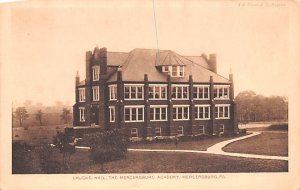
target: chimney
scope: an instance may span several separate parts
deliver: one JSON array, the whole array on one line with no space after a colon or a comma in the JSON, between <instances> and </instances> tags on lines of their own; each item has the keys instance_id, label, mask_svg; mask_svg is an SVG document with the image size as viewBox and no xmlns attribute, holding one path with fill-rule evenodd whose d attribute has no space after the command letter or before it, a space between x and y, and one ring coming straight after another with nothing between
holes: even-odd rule
<instances>
[{"instance_id":1,"label":"chimney","mask_svg":"<svg viewBox=\"0 0 300 190\"><path fill-rule=\"evenodd\" d=\"M100 69L100 75L106 75L107 73L107 49L104 47L100 49L99 52Z\"/></svg>"},{"instance_id":2,"label":"chimney","mask_svg":"<svg viewBox=\"0 0 300 190\"><path fill-rule=\"evenodd\" d=\"M91 51L87 51L86 54L86 81L90 81L91 79L91 65L92 57L92 53Z\"/></svg>"},{"instance_id":3,"label":"chimney","mask_svg":"<svg viewBox=\"0 0 300 190\"><path fill-rule=\"evenodd\" d=\"M77 71L75 79L76 83L75 83L77 87L79 85L80 81L80 79L79 72Z\"/></svg>"},{"instance_id":4,"label":"chimney","mask_svg":"<svg viewBox=\"0 0 300 190\"><path fill-rule=\"evenodd\" d=\"M210 70L216 73L217 73L217 67L216 58L216 54L209 54L208 65L209 63L210 69Z\"/></svg>"}]
</instances>

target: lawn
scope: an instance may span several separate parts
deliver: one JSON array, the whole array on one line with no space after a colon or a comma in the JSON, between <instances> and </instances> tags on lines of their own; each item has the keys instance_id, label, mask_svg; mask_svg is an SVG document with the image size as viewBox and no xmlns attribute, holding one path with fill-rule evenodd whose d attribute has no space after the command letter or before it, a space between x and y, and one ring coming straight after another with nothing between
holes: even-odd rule
<instances>
[{"instance_id":1,"label":"lawn","mask_svg":"<svg viewBox=\"0 0 300 190\"><path fill-rule=\"evenodd\" d=\"M262 134L242 140L231 143L224 147L223 150L226 152L235 152L240 153L257 154L261 155L280 156L288 156L288 133L286 132L263 132Z\"/></svg>"},{"instance_id":2,"label":"lawn","mask_svg":"<svg viewBox=\"0 0 300 190\"><path fill-rule=\"evenodd\" d=\"M28 129L26 130L22 127L23 128L19 127L13 128L12 135L12 139L15 141L23 141L32 144L36 144L42 142L52 143L53 138L57 133L57 131L63 132L64 131L64 127L66 127L69 125L53 125L55 126L50 126L32 127L28 127Z\"/></svg>"},{"instance_id":3,"label":"lawn","mask_svg":"<svg viewBox=\"0 0 300 190\"><path fill-rule=\"evenodd\" d=\"M88 159L89 152L80 150L76 152L71 161L71 169L64 173L142 173L218 173L241 172L288 172L288 161L268 160L242 158L216 155L189 153L178 153L146 152L128 152L126 159L110 162L104 165L104 172L101 169L100 164L95 164Z\"/></svg>"},{"instance_id":4,"label":"lawn","mask_svg":"<svg viewBox=\"0 0 300 190\"><path fill-rule=\"evenodd\" d=\"M178 141L177 147L176 147L174 142L170 141L171 142L156 142L150 143L152 142L144 143L134 143L130 144L129 148L134 149L162 149L171 150L169 149L176 150L199 150L203 151L207 150L207 148L213 145L222 141L231 139L239 137L240 136L235 136L233 137L208 137L204 139L189 141Z\"/></svg>"}]
</instances>

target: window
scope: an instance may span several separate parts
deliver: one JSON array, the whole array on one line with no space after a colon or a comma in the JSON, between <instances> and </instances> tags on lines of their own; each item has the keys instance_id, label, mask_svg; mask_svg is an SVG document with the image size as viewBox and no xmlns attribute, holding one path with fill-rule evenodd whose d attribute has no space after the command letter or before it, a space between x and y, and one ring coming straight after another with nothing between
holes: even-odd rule
<instances>
[{"instance_id":1,"label":"window","mask_svg":"<svg viewBox=\"0 0 300 190\"><path fill-rule=\"evenodd\" d=\"M171 66L163 66L162 68L162 72L167 72L168 74L169 70L169 67Z\"/></svg>"},{"instance_id":2,"label":"window","mask_svg":"<svg viewBox=\"0 0 300 190\"><path fill-rule=\"evenodd\" d=\"M144 106L125 106L124 111L125 118L125 122L139 122L144 121Z\"/></svg>"},{"instance_id":3,"label":"window","mask_svg":"<svg viewBox=\"0 0 300 190\"><path fill-rule=\"evenodd\" d=\"M85 120L85 108L83 107L79 107L79 120L80 122L84 122Z\"/></svg>"},{"instance_id":4,"label":"window","mask_svg":"<svg viewBox=\"0 0 300 190\"><path fill-rule=\"evenodd\" d=\"M167 121L167 105L163 106L165 105L157 105L153 106L150 106L150 120L153 121Z\"/></svg>"},{"instance_id":5,"label":"window","mask_svg":"<svg viewBox=\"0 0 300 190\"><path fill-rule=\"evenodd\" d=\"M179 126L178 129L178 133L176 134L180 135L184 135L184 131L183 126Z\"/></svg>"},{"instance_id":6,"label":"window","mask_svg":"<svg viewBox=\"0 0 300 190\"><path fill-rule=\"evenodd\" d=\"M187 85L172 85L172 99L189 99L189 86Z\"/></svg>"},{"instance_id":7,"label":"window","mask_svg":"<svg viewBox=\"0 0 300 190\"><path fill-rule=\"evenodd\" d=\"M115 122L115 106L110 106L109 108L110 118L110 122Z\"/></svg>"},{"instance_id":8,"label":"window","mask_svg":"<svg viewBox=\"0 0 300 190\"><path fill-rule=\"evenodd\" d=\"M138 137L138 129L136 128L132 128L131 131L131 137Z\"/></svg>"},{"instance_id":9,"label":"window","mask_svg":"<svg viewBox=\"0 0 300 190\"><path fill-rule=\"evenodd\" d=\"M229 99L229 85L215 85L214 88L214 98L217 99Z\"/></svg>"},{"instance_id":10,"label":"window","mask_svg":"<svg viewBox=\"0 0 300 190\"><path fill-rule=\"evenodd\" d=\"M99 86L96 86L92 87L93 91L93 101L99 101Z\"/></svg>"},{"instance_id":11,"label":"window","mask_svg":"<svg viewBox=\"0 0 300 190\"><path fill-rule=\"evenodd\" d=\"M199 134L205 134L205 126L204 125L200 125L199 128Z\"/></svg>"},{"instance_id":12,"label":"window","mask_svg":"<svg viewBox=\"0 0 300 190\"><path fill-rule=\"evenodd\" d=\"M99 66L94 66L92 67L93 75L93 81L98 81L99 80L100 68Z\"/></svg>"},{"instance_id":13,"label":"window","mask_svg":"<svg viewBox=\"0 0 300 190\"><path fill-rule=\"evenodd\" d=\"M225 105L219 104L221 105L216 105L215 110L215 118L218 119L228 119L230 118L229 113L229 109L230 105Z\"/></svg>"},{"instance_id":14,"label":"window","mask_svg":"<svg viewBox=\"0 0 300 190\"><path fill-rule=\"evenodd\" d=\"M85 88L79 88L79 102L85 102L85 98L86 100L85 95Z\"/></svg>"},{"instance_id":15,"label":"window","mask_svg":"<svg viewBox=\"0 0 300 190\"><path fill-rule=\"evenodd\" d=\"M149 85L149 99L167 99L167 85Z\"/></svg>"},{"instance_id":16,"label":"window","mask_svg":"<svg viewBox=\"0 0 300 190\"><path fill-rule=\"evenodd\" d=\"M143 95L144 91L143 89L143 85L125 85L124 89L125 93L125 99L130 100L143 100L144 96Z\"/></svg>"},{"instance_id":17,"label":"window","mask_svg":"<svg viewBox=\"0 0 300 190\"><path fill-rule=\"evenodd\" d=\"M110 85L109 88L109 94L110 100L116 100L117 98L117 85Z\"/></svg>"},{"instance_id":18,"label":"window","mask_svg":"<svg viewBox=\"0 0 300 190\"><path fill-rule=\"evenodd\" d=\"M193 88L193 98L196 99L209 99L209 85L195 85Z\"/></svg>"},{"instance_id":19,"label":"window","mask_svg":"<svg viewBox=\"0 0 300 190\"><path fill-rule=\"evenodd\" d=\"M155 130L155 136L161 136L161 128L160 127L156 127Z\"/></svg>"},{"instance_id":20,"label":"window","mask_svg":"<svg viewBox=\"0 0 300 190\"><path fill-rule=\"evenodd\" d=\"M223 125L224 124L220 125L219 129L219 133L222 134L224 134L225 130L225 126Z\"/></svg>"},{"instance_id":21,"label":"window","mask_svg":"<svg viewBox=\"0 0 300 190\"><path fill-rule=\"evenodd\" d=\"M173 119L176 120L188 120L189 118L189 106L187 105L180 106L182 105L178 106L174 106L173 109Z\"/></svg>"},{"instance_id":22,"label":"window","mask_svg":"<svg viewBox=\"0 0 300 190\"><path fill-rule=\"evenodd\" d=\"M171 67L171 71L170 72L172 77L184 77L184 67L183 65L177 66L178 65L174 65L170 67L169 66L169 70Z\"/></svg>"},{"instance_id":23,"label":"window","mask_svg":"<svg viewBox=\"0 0 300 190\"><path fill-rule=\"evenodd\" d=\"M209 121L210 117L210 105L195 105L195 119L198 120L206 120L208 119Z\"/></svg>"}]
</instances>

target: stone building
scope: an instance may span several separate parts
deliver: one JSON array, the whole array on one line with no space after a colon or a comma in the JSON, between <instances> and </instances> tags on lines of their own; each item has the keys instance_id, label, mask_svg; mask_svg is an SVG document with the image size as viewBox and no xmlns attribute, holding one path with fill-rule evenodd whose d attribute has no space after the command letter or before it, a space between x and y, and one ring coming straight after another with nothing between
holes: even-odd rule
<instances>
[{"instance_id":1,"label":"stone building","mask_svg":"<svg viewBox=\"0 0 300 190\"><path fill-rule=\"evenodd\" d=\"M217 74L216 54L196 56L182 56L170 50L135 49L127 53L119 52L108 52L106 48L100 48L96 47L93 52L91 51L86 52L86 79L81 81L77 73L75 90L76 96L76 102L73 107L74 121L74 129L95 128L123 128L132 137L145 137L184 135L201 135L203 134L214 135L238 132L235 120L234 90L232 73L229 74L229 79Z\"/></svg>"}]
</instances>

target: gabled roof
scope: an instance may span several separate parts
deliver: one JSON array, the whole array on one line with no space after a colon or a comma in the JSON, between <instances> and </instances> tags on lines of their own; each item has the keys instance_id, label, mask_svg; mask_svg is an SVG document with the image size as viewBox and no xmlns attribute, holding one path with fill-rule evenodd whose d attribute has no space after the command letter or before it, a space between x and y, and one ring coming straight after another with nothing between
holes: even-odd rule
<instances>
[{"instance_id":1,"label":"gabled roof","mask_svg":"<svg viewBox=\"0 0 300 190\"><path fill-rule=\"evenodd\" d=\"M128 53L122 52L107 52L107 65L110 66L118 66L123 64L126 60L128 56Z\"/></svg>"},{"instance_id":2,"label":"gabled roof","mask_svg":"<svg viewBox=\"0 0 300 190\"><path fill-rule=\"evenodd\" d=\"M167 74L162 72L158 70L157 66L166 65L166 64L183 65L185 66L185 77L172 77L172 82L188 82L190 73L193 77L193 82L209 82L210 76L214 76L213 77L214 82L223 83L229 83L229 80L213 72L208 69L208 63L202 58L197 58L197 62L194 62L195 58L189 59L174 52L167 50L160 50L159 57L157 53L158 51L154 49L135 49L128 53L127 58L122 65L122 75L123 81L144 81L144 74L148 74L148 80L154 82L165 82L167 79ZM110 77L108 81L117 81L117 74L115 73Z\"/></svg>"}]
</instances>

